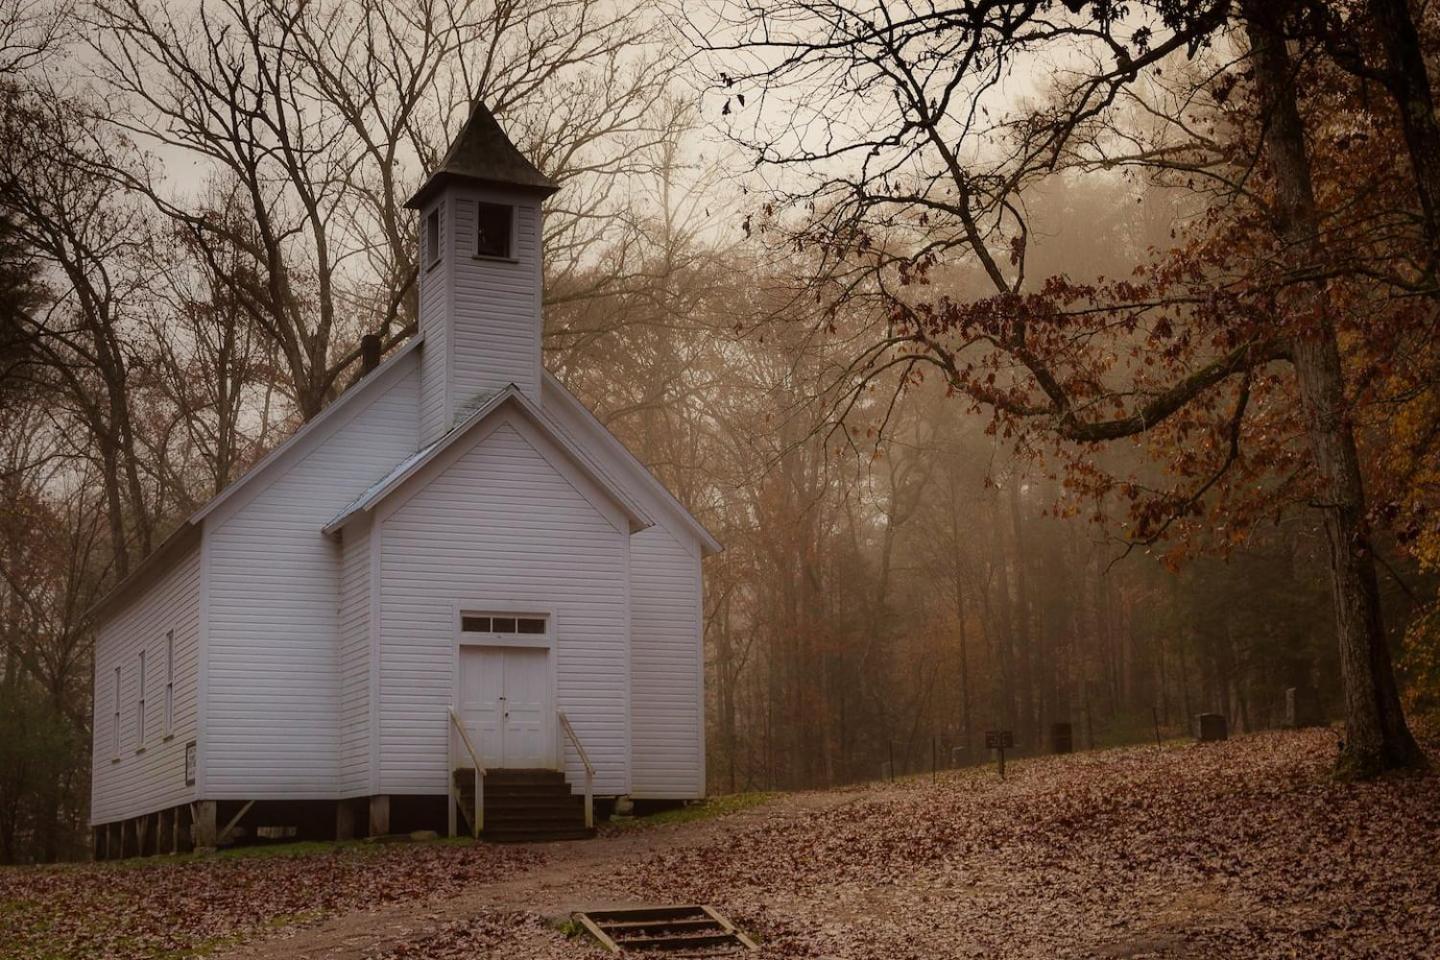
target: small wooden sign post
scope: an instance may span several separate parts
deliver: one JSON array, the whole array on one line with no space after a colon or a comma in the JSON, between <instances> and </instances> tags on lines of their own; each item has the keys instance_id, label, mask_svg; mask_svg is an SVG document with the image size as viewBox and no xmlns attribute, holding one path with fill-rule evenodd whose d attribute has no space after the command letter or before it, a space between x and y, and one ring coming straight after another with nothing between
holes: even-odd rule
<instances>
[{"instance_id":1,"label":"small wooden sign post","mask_svg":"<svg viewBox=\"0 0 1440 960\"><path fill-rule=\"evenodd\" d=\"M999 776L1003 781L1005 770L1005 749L1013 749L1014 743L1013 732L1008 730L990 730L985 733L986 749L997 751L998 768Z\"/></svg>"}]
</instances>

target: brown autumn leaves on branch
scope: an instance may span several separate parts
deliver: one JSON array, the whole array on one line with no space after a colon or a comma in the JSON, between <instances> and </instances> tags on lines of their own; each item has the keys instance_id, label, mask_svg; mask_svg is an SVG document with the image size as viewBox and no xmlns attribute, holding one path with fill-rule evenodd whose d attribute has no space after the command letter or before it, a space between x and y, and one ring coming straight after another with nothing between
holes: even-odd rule
<instances>
[{"instance_id":1,"label":"brown autumn leaves on branch","mask_svg":"<svg viewBox=\"0 0 1440 960\"><path fill-rule=\"evenodd\" d=\"M1036 6L1000 3L940 10L905 4L819 11L801 2L756 9L721 5L719 40L704 36L716 58L734 60L717 82L751 94L761 117L745 129L759 163L803 174L770 228L823 260L812 286L837 309L867 310L886 335L845 372L855 394L933 375L992 421L990 430L1056 457L1079 501L1127 512L1131 549L1179 533L1167 559L1246 540L1254 523L1306 502L1323 521L1345 689L1347 737L1338 772L1361 777L1424 763L1405 724L1385 629L1371 524L1393 505L1367 498L1365 472L1389 462L1384 431L1416 396L1403 388L1433 368L1435 228L1430 211L1427 149L1439 146L1426 65L1378 35L1388 28L1421 36L1404 3L1378 1L1346 7L1247 3ZM1062 171L1093 176L1116 167L1189 192L1205 206L1177 225L1172 249L1138 258L1131 278L1106 284L1029 273L1027 190ZM1095 446L1140 437L1156 458L1134 476L1113 476ZM1378 103L1367 74L1325 44L1341 28L1359 38L1359 56L1380 62ZM960 296L933 290L961 257L969 268ZM1033 107L1005 85L1025 74L1041 90ZM1200 539L1212 520L1223 520L1224 536ZM1417 103L1429 123L1410 120Z\"/></svg>"},{"instance_id":2,"label":"brown autumn leaves on branch","mask_svg":"<svg viewBox=\"0 0 1440 960\"><path fill-rule=\"evenodd\" d=\"M923 60L937 79L976 66L984 91L1018 83L1016 102L969 111L963 83L942 104L958 122L945 135L1012 145L959 175L974 210L958 208L922 123L895 147L929 175L925 210L902 164L860 185L821 156L779 157L740 192L698 126L725 117L735 138L765 104L722 30L697 38L730 74L717 99L675 84L673 55L693 48L642 9L623 19L582 0L546 0L500 11L480 3L393 5L312 2L288 31L282 3L208 5L203 13L127 1L61 5L72 27L57 34L92 64L84 73L58 54L39 75L29 52L5 76L25 79L23 103L6 121L40 124L0 161L48 295L23 332L34 347L2 414L5 492L3 646L13 750L0 773L17 804L0 821L6 858L71 854L85 818L89 602L171 527L342 388L361 332L407 333L411 228L394 207L477 90L492 100L542 167L568 181L550 216L546 359L727 543L707 571L713 783L735 789L844 783L928 754L932 741L977 755L977 730L1003 724L1034 748L1057 717L1092 724L1105 743L1203 708L1224 710L1238 729L1267 724L1285 687L1312 682L1337 706L1340 663L1319 574L1329 560L1293 377L1282 362L1258 367L1251 344L1303 330L1312 318L1288 302L1293 288L1324 280L1337 327L1370 503L1392 643L1413 622L1405 679L1416 698L1440 676L1439 647L1425 630L1436 558L1433 304L1402 133L1385 84L1365 75L1386 57L1378 35L1356 27L1353 50L1296 20L1297 78L1325 244L1299 266L1274 241L1263 123L1236 20L1207 47L1184 17L1155 32L1145 49L1171 53L1117 67L1111 31L1039 32L1009 50L992 30L977 49ZM1107 447L1063 441L1065 417L1025 363L1050 374L1076 425L1123 420L1219 357L1244 348L1244 362L1130 441ZM1001 68L1058 38L1099 50L1030 85ZM837 117L861 87L836 82L815 93ZM779 167L819 171L816 190L792 189ZM1183 567L1175 578L1158 573L1146 556ZM1426 51L1434 48L1434 11L1421 24ZM1232 552L1229 566L1202 559L1213 548ZM999 17L1027 5L984 4Z\"/></svg>"}]
</instances>

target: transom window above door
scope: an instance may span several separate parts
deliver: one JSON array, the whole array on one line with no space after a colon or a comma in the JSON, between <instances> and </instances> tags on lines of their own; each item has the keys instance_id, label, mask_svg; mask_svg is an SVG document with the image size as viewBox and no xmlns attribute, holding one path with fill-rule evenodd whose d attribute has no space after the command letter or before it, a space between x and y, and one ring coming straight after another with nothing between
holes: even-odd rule
<instances>
[{"instance_id":1,"label":"transom window above door","mask_svg":"<svg viewBox=\"0 0 1440 960\"><path fill-rule=\"evenodd\" d=\"M547 619L543 617L506 614L486 615L464 614L461 618L461 630L466 633L531 634L545 634L547 630Z\"/></svg>"}]
</instances>

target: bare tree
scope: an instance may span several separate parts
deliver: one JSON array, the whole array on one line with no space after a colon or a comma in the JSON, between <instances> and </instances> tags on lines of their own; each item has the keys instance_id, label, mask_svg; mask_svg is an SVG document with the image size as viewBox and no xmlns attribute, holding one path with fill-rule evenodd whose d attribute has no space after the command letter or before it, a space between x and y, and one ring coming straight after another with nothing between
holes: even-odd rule
<instances>
[{"instance_id":1,"label":"bare tree","mask_svg":"<svg viewBox=\"0 0 1440 960\"><path fill-rule=\"evenodd\" d=\"M145 276L139 265L146 238L144 213L113 193L95 170L120 164L124 147L98 133L83 110L58 96L26 93L7 100L3 118L8 149L0 156L0 181L18 238L39 256L55 282L54 295L44 306L23 316L22 331L39 362L21 369L22 381L51 400L51 412L61 436L71 439L70 457L95 460L107 496L111 546L119 575L129 571L132 552L148 553L157 527L153 487L147 485L140 455L142 442L135 406L141 401L133 367L141 355L135 346L135 305L144 298ZM69 427L72 422L82 429L78 437Z\"/></svg>"},{"instance_id":2,"label":"bare tree","mask_svg":"<svg viewBox=\"0 0 1440 960\"><path fill-rule=\"evenodd\" d=\"M623 11L592 0L537 0L516 5L466 0L425 0L404 4L349 0L295 6L274 0L234 0L182 10L139 0L97 0L83 8L92 47L118 109L113 122L145 142L184 152L205 170L236 184L231 205L215 210L176 189L173 179L120 172L118 178L191 233L188 242L206 258L206 268L278 347L298 413L306 419L318 413L357 357L361 332L380 331L391 345L414 332L412 237L404 202L478 98L504 117L521 144L554 179L581 181L551 214L547 243L579 255L606 200L606 178L624 174L630 153L652 134L649 112L669 68L647 45L651 37L643 11Z\"/></svg>"},{"instance_id":3,"label":"bare tree","mask_svg":"<svg viewBox=\"0 0 1440 960\"><path fill-rule=\"evenodd\" d=\"M1341 770L1361 776L1420 761L1401 712L1381 620L1352 427L1345 413L1344 376L1325 320L1314 329L1315 291L1292 300L1289 285L1320 266L1295 144L1304 136L1287 63L1266 72L1264 37L1283 36L1279 16L1245 5L1244 24L1256 53L1254 96L1278 215L1271 236L1286 249L1284 270L1249 266L1223 284L1204 268L1169 289L1116 286L1100 297L1049 278L1044 286L1027 282L1027 190L1063 165L1075 143L1106 119L1121 90L1177 54L1196 51L1229 22L1230 4L1141 5L1122 23L1104 5L1001 3L942 8L882 2L856 9L797 1L759 9L724 8L728 29L709 48L727 110L748 96L753 120L740 136L763 164L809 177L810 185L781 188L789 209L810 209L795 238L825 252L832 267L820 280L831 303L870 307L882 333L857 359L850 374L860 390L882 372L936 370L954 390L993 412L1005 431L1043 431L1072 445L1076 464L1086 470L1089 445L1160 431L1179 421L1218 437L1190 489L1163 492L1141 510L1139 533L1148 543L1197 506L1237 462L1255 379L1281 360L1295 369L1320 506L1332 533L1332 584L1347 695L1347 736ZM1014 108L1001 95L1005 80L1051 56L1053 85L1041 102ZM956 259L977 273L971 299L928 299L914 290ZM1238 183L1257 162L1229 153ZM1287 324L1258 322L1279 303L1285 304ZM1175 347L1175 316L1190 328ZM1288 122L1293 129L1282 140L1275 127ZM1145 335L1126 342L1143 321Z\"/></svg>"}]
</instances>

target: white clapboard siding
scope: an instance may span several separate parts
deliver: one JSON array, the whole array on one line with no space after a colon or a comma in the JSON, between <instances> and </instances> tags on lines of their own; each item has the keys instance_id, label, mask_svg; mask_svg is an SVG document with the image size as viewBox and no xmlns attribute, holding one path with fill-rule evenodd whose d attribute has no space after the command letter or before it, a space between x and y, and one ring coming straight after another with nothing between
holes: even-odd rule
<instances>
[{"instance_id":1,"label":"white clapboard siding","mask_svg":"<svg viewBox=\"0 0 1440 960\"><path fill-rule=\"evenodd\" d=\"M630 494L657 521L656 526L631 537L633 795L642 798L693 798L705 795L702 609L702 583L699 570L701 544L671 498L656 491L655 483L633 459L617 452L615 439L555 380L546 380L545 411L570 439L590 452L598 468Z\"/></svg>"},{"instance_id":2,"label":"white clapboard siding","mask_svg":"<svg viewBox=\"0 0 1440 960\"><path fill-rule=\"evenodd\" d=\"M370 669L370 525L368 517L363 517L345 527L342 536L338 613L339 621L338 671L340 687L339 732L339 793L346 798L370 793L370 700L369 691Z\"/></svg>"},{"instance_id":3,"label":"white clapboard siding","mask_svg":"<svg viewBox=\"0 0 1440 960\"><path fill-rule=\"evenodd\" d=\"M555 445L514 412L501 412L397 490L377 520L374 535L380 536L380 792L442 794L447 784L447 710L455 697L456 604L489 601L554 612L557 708L567 712L598 771L596 790L602 794L622 794L628 791L627 556L629 536L623 516L594 486L573 470ZM571 755L567 773L573 784L583 780L577 760Z\"/></svg>"},{"instance_id":4,"label":"white clapboard siding","mask_svg":"<svg viewBox=\"0 0 1440 960\"><path fill-rule=\"evenodd\" d=\"M632 732L632 794L638 798L696 798L704 795L702 680L703 652L701 644L700 563L698 544L683 542L659 524L634 535L631 540Z\"/></svg>"},{"instance_id":5,"label":"white clapboard siding","mask_svg":"<svg viewBox=\"0 0 1440 960\"><path fill-rule=\"evenodd\" d=\"M418 385L414 362L410 365L324 436L300 459L249 497L215 515L207 568L209 633L205 774L204 791L207 798L300 799L334 798L339 786L340 679L337 672L338 644L337 604L342 546L321 533L322 527L416 447Z\"/></svg>"},{"instance_id":6,"label":"white clapboard siding","mask_svg":"<svg viewBox=\"0 0 1440 960\"><path fill-rule=\"evenodd\" d=\"M451 340L450 336L449 307L454 258L453 231L447 194L441 194L434 206L424 212L421 219L421 237L425 235L427 218L432 210L438 212L441 243L439 260L430 261L430 251L421 251L426 262L420 266L419 323L425 342L421 347L420 368L419 446L432 441L450 427L448 356Z\"/></svg>"},{"instance_id":7,"label":"white clapboard siding","mask_svg":"<svg viewBox=\"0 0 1440 960\"><path fill-rule=\"evenodd\" d=\"M512 383L533 401L540 402L541 273L540 208L534 197L464 190L454 196L457 254L453 273L451 365L452 386L457 419L466 407ZM512 241L513 262L475 258L475 203L482 200L515 204L515 225Z\"/></svg>"},{"instance_id":8,"label":"white clapboard siding","mask_svg":"<svg viewBox=\"0 0 1440 960\"><path fill-rule=\"evenodd\" d=\"M185 784L185 747L196 736L200 544L195 546L129 604L109 616L99 629L95 645L95 678L91 822L100 824L156 811L195 799L195 789ZM146 650L146 740L140 752L136 737L137 702L139 695L139 651ZM167 632L174 630L174 685L171 728L165 729L165 701ZM115 703L113 689L115 667L121 668L119 752L113 749Z\"/></svg>"}]
</instances>

